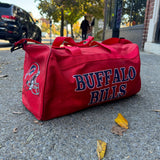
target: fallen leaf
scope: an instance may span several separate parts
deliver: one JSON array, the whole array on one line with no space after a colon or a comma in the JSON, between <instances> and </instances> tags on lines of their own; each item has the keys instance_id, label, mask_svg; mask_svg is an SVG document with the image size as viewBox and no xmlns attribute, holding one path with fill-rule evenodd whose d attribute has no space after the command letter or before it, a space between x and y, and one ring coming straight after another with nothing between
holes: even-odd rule
<instances>
[{"instance_id":1,"label":"fallen leaf","mask_svg":"<svg viewBox=\"0 0 160 160\"><path fill-rule=\"evenodd\" d=\"M34 123L38 124L40 122L38 120L34 120Z\"/></svg>"},{"instance_id":2,"label":"fallen leaf","mask_svg":"<svg viewBox=\"0 0 160 160\"><path fill-rule=\"evenodd\" d=\"M24 59L23 58L23 57L19 57L18 60Z\"/></svg>"},{"instance_id":3,"label":"fallen leaf","mask_svg":"<svg viewBox=\"0 0 160 160\"><path fill-rule=\"evenodd\" d=\"M124 133L127 129L121 127L117 125L114 125L111 130L112 133L117 135L122 136L123 135L123 131Z\"/></svg>"},{"instance_id":4,"label":"fallen leaf","mask_svg":"<svg viewBox=\"0 0 160 160\"><path fill-rule=\"evenodd\" d=\"M39 120L34 120L35 125L36 124L43 125L43 122L37 121Z\"/></svg>"},{"instance_id":5,"label":"fallen leaf","mask_svg":"<svg viewBox=\"0 0 160 160\"><path fill-rule=\"evenodd\" d=\"M9 76L8 75L0 75L0 78L4 78Z\"/></svg>"},{"instance_id":6,"label":"fallen leaf","mask_svg":"<svg viewBox=\"0 0 160 160\"><path fill-rule=\"evenodd\" d=\"M160 112L160 110L152 110L156 112Z\"/></svg>"},{"instance_id":7,"label":"fallen leaf","mask_svg":"<svg viewBox=\"0 0 160 160\"><path fill-rule=\"evenodd\" d=\"M16 128L14 128L13 131L13 133L17 133L18 129Z\"/></svg>"},{"instance_id":8,"label":"fallen leaf","mask_svg":"<svg viewBox=\"0 0 160 160\"><path fill-rule=\"evenodd\" d=\"M116 119L115 120L116 123L123 128L128 129L128 121L123 117L121 113L118 113L118 115Z\"/></svg>"},{"instance_id":9,"label":"fallen leaf","mask_svg":"<svg viewBox=\"0 0 160 160\"><path fill-rule=\"evenodd\" d=\"M34 136L34 134L32 132L29 137L27 139L26 143L29 143L32 139Z\"/></svg>"},{"instance_id":10,"label":"fallen leaf","mask_svg":"<svg viewBox=\"0 0 160 160\"><path fill-rule=\"evenodd\" d=\"M20 70L23 70L23 67L19 68L14 69L17 71Z\"/></svg>"},{"instance_id":11,"label":"fallen leaf","mask_svg":"<svg viewBox=\"0 0 160 160\"><path fill-rule=\"evenodd\" d=\"M11 113L16 114L23 114L23 112L20 112L16 111L18 112L14 111Z\"/></svg>"},{"instance_id":12,"label":"fallen leaf","mask_svg":"<svg viewBox=\"0 0 160 160\"><path fill-rule=\"evenodd\" d=\"M97 152L98 158L99 160L103 159L103 158L105 155L107 144L106 142L99 140L97 140Z\"/></svg>"},{"instance_id":13,"label":"fallen leaf","mask_svg":"<svg viewBox=\"0 0 160 160\"><path fill-rule=\"evenodd\" d=\"M2 62L1 65L6 65L10 64L10 62Z\"/></svg>"}]
</instances>

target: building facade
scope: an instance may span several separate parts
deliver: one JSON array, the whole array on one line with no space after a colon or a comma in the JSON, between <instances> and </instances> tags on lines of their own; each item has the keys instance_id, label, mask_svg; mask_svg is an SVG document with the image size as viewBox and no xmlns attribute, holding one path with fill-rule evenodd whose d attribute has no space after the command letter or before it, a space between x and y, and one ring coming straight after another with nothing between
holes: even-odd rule
<instances>
[{"instance_id":1,"label":"building facade","mask_svg":"<svg viewBox=\"0 0 160 160\"><path fill-rule=\"evenodd\" d=\"M160 0L145 0L147 1L143 1L143 6L141 6L141 10L142 12L138 14L138 15L142 15L141 13L143 12L143 16L139 17L137 17L136 18L137 14L134 14L140 9L139 7L137 11L137 8L133 6L130 7L132 9L130 13L134 12L133 13L131 17L131 14L127 13L128 15L126 18L123 13L121 20L121 24L119 37L123 37L127 39L128 39L134 43L137 43L140 49L146 51L146 52L150 52L160 54ZM112 37L113 28L109 26L111 24L113 24L109 20L112 18L108 18L108 24L109 27L107 28L105 36L106 39ZM134 20L137 19L139 20L141 17L141 21L140 22L136 20L137 23L133 24ZM136 1L136 3L140 3L140 1ZM125 6L123 6L123 10L125 10ZM132 1L130 0L130 2L135 2L132 0ZM125 1L126 0L123 0L123 4ZM138 6L138 4L134 5L136 6ZM127 6L128 8L129 8L129 6ZM145 7L144 5L145 3Z\"/></svg>"},{"instance_id":2,"label":"building facade","mask_svg":"<svg viewBox=\"0 0 160 160\"><path fill-rule=\"evenodd\" d=\"M146 10L145 14L144 29L142 46L144 49L144 51L153 53L160 54L160 0L147 0Z\"/></svg>"},{"instance_id":3,"label":"building facade","mask_svg":"<svg viewBox=\"0 0 160 160\"><path fill-rule=\"evenodd\" d=\"M140 49L142 49L143 36L144 26L145 12L146 8L146 4L147 0L109 0L108 3L107 16L108 14L107 21L107 27L105 35L105 39L107 39L113 37L123 37L133 42L133 43L137 43ZM114 32L116 32L117 28L119 30L117 36L113 36L115 35ZM117 22L119 22L119 25L117 25ZM117 3L120 2L122 3Z\"/></svg>"}]
</instances>

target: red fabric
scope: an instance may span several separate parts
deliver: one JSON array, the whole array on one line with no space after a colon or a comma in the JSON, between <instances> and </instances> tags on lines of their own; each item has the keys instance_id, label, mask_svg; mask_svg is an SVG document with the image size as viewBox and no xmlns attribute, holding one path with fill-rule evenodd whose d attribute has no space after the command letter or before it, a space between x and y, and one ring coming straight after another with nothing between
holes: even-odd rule
<instances>
[{"instance_id":1,"label":"red fabric","mask_svg":"<svg viewBox=\"0 0 160 160\"><path fill-rule=\"evenodd\" d=\"M101 43L92 41L93 39L91 36L86 42L75 43L71 38L58 37L53 43L51 49L48 45L30 44L24 44L25 55L24 66L22 101L26 108L33 113L38 120L47 120L75 112L91 106L122 98L128 97L137 93L141 89L140 68L140 59L138 46L125 39L112 38L104 41ZM65 43L63 47L59 46L64 42ZM23 42L22 41L15 44L17 45ZM28 41L37 42L32 40L26 40Z\"/></svg>"}]
</instances>

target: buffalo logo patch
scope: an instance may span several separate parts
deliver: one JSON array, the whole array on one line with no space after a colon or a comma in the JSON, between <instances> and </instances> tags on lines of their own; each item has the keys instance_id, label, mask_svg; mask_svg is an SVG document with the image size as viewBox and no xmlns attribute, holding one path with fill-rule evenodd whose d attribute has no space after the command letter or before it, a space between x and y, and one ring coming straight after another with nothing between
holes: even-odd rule
<instances>
[{"instance_id":1,"label":"buffalo logo patch","mask_svg":"<svg viewBox=\"0 0 160 160\"><path fill-rule=\"evenodd\" d=\"M39 83L37 83L37 80L36 82L38 75L39 77L40 71L40 69L38 63L33 63L35 64L32 64L28 71L25 75L24 78L24 86L25 90L29 90L33 93L31 94L38 95L39 95Z\"/></svg>"}]
</instances>

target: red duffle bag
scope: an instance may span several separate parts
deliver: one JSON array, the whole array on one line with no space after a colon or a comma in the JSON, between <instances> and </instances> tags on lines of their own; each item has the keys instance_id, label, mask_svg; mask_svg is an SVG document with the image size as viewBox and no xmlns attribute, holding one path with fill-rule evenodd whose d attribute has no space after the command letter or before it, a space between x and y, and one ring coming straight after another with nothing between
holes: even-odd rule
<instances>
[{"instance_id":1,"label":"red duffle bag","mask_svg":"<svg viewBox=\"0 0 160 160\"><path fill-rule=\"evenodd\" d=\"M22 101L26 108L39 120L47 120L75 112L91 106L131 96L139 92L141 87L140 70L140 62L139 49L137 45L125 39L113 38L105 40L101 43L93 41L93 37L89 37L86 41L82 41L77 44L72 38L58 37L54 41L51 47L30 39L23 39L15 43L13 49L22 47L25 51L24 70L23 82ZM38 44L28 43L26 42L33 42Z\"/></svg>"}]
</instances>

